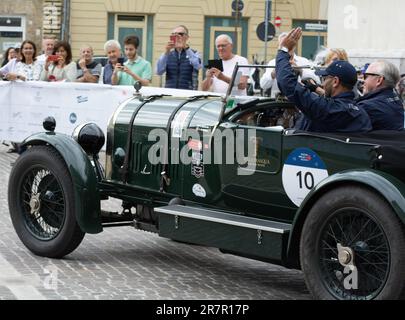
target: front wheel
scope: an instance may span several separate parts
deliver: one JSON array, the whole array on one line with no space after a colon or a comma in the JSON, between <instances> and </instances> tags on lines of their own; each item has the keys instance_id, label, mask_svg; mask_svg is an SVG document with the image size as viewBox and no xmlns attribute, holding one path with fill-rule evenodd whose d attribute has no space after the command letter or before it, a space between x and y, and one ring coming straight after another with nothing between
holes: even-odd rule
<instances>
[{"instance_id":1,"label":"front wheel","mask_svg":"<svg viewBox=\"0 0 405 320\"><path fill-rule=\"evenodd\" d=\"M9 210L12 222L18 236L25 246L34 253L40 256L55 258L60 258L72 252L81 242L85 234L77 224L75 213L75 200L73 186L69 172L63 159L56 150L49 146L34 146L29 149L18 158L13 167L10 175L8 193Z\"/></svg>"},{"instance_id":2,"label":"front wheel","mask_svg":"<svg viewBox=\"0 0 405 320\"><path fill-rule=\"evenodd\" d=\"M301 264L307 285L314 297L320 299L359 300L386 299L396 299L400 297L404 282L405 258L405 241L402 223L385 200L380 195L365 188L354 186L349 186L334 189L322 196L311 209L304 225L301 238L300 252Z\"/></svg>"}]
</instances>

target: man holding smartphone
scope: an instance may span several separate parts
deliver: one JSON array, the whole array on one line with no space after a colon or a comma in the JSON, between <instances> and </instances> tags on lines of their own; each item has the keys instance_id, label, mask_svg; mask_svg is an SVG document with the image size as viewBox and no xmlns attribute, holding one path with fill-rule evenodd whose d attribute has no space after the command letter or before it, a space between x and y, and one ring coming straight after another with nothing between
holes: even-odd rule
<instances>
[{"instance_id":1,"label":"man holding smartphone","mask_svg":"<svg viewBox=\"0 0 405 320\"><path fill-rule=\"evenodd\" d=\"M198 90L198 73L202 66L200 54L195 50L191 49L187 43L189 39L189 31L184 25L180 25L174 28L165 48L165 51L159 59L157 63L157 74L162 75L166 73L166 81L165 88L172 88L192 90Z\"/></svg>"},{"instance_id":2,"label":"man holding smartphone","mask_svg":"<svg viewBox=\"0 0 405 320\"><path fill-rule=\"evenodd\" d=\"M220 70L214 67L208 69L206 73L206 78L202 84L202 91L210 91L220 93L226 93L231 82L232 75L236 64L243 65L247 65L248 63L247 59L238 55L233 54L233 42L231 37L225 34L217 36L215 43L218 54L222 61L223 67L223 71ZM239 82L234 84L237 85L237 90L232 94L239 96L247 95L247 81L251 70L247 68L240 68L238 72L237 79L240 79Z\"/></svg>"},{"instance_id":3,"label":"man holding smartphone","mask_svg":"<svg viewBox=\"0 0 405 320\"><path fill-rule=\"evenodd\" d=\"M112 77L115 66L118 62L122 66L124 62L124 58L121 57L121 46L119 42L115 40L109 40L105 43L104 48L104 50L108 58L108 61L104 68L103 73L103 84L107 84L112 85Z\"/></svg>"},{"instance_id":4,"label":"man holding smartphone","mask_svg":"<svg viewBox=\"0 0 405 320\"><path fill-rule=\"evenodd\" d=\"M148 86L152 79L152 68L150 62L146 60L137 54L137 50L139 46L139 39L136 35L127 36L124 40L125 50L125 54L128 60L124 63L116 63L114 69L112 76L112 85L134 85L137 80L144 86Z\"/></svg>"}]
</instances>

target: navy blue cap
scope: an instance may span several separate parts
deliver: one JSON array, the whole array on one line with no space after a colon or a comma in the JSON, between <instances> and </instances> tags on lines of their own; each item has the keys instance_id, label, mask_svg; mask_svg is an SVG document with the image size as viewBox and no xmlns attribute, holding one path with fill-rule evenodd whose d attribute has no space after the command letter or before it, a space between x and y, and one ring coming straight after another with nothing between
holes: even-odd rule
<instances>
[{"instance_id":1,"label":"navy blue cap","mask_svg":"<svg viewBox=\"0 0 405 320\"><path fill-rule=\"evenodd\" d=\"M319 76L335 76L339 78L343 83L350 85L355 85L357 81L357 74L356 70L353 65L346 61L340 60L332 62L326 69L321 70L317 70L315 73Z\"/></svg>"}]
</instances>

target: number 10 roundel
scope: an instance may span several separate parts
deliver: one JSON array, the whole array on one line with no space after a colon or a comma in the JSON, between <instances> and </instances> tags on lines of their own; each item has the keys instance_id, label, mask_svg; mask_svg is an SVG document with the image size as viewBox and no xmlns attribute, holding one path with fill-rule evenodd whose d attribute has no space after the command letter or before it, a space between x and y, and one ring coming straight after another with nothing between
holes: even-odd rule
<instances>
[{"instance_id":1,"label":"number 10 roundel","mask_svg":"<svg viewBox=\"0 0 405 320\"><path fill-rule=\"evenodd\" d=\"M284 165L282 175L282 180L284 189L287 195L296 206L300 206L303 201L308 194L319 182L328 177L328 173L325 164L319 156L313 150L306 148L300 148L293 151L288 157Z\"/></svg>"}]
</instances>

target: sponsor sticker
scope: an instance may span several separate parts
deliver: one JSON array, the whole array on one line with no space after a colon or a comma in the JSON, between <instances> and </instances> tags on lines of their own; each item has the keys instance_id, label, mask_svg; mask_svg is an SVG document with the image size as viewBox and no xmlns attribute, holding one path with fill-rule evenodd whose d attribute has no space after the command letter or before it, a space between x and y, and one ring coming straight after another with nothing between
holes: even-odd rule
<instances>
[{"instance_id":1,"label":"sponsor sticker","mask_svg":"<svg viewBox=\"0 0 405 320\"><path fill-rule=\"evenodd\" d=\"M199 184L194 184L193 188L192 189L193 193L198 197L202 198L206 198L206 190Z\"/></svg>"}]
</instances>

